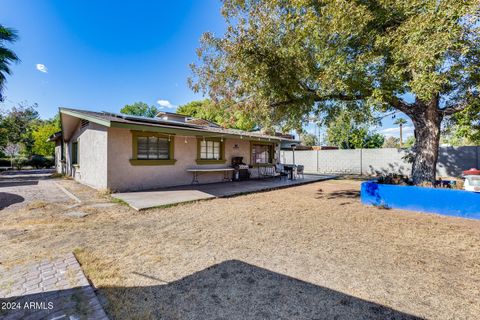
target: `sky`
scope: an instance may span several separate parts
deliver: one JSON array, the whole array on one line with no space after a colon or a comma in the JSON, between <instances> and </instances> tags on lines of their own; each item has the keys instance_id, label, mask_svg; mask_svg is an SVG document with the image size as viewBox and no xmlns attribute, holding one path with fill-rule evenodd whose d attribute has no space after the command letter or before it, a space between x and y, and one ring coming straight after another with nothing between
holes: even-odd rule
<instances>
[{"instance_id":1,"label":"sky","mask_svg":"<svg viewBox=\"0 0 480 320\"><path fill-rule=\"evenodd\" d=\"M57 113L59 106L100 111L118 112L124 105L140 101L153 104L165 111L174 111L177 106L204 97L195 93L188 87L187 80L191 73L189 64L197 61L196 53L202 33L208 31L220 36L225 31L225 23L220 13L221 3L217 0L188 0L171 1L127 0L115 2L104 0L67 1L63 0L2 0L0 15L0 24L18 30L19 40L11 47L22 61L12 67L13 75L8 77L5 91L6 99L2 106L8 108L20 102L37 103L41 118L51 118ZM382 127L377 130L387 135L398 136L398 128L392 124L392 119L385 119ZM410 124L404 127L404 136L408 136ZM314 126L310 125L305 128L314 134Z\"/></svg>"}]
</instances>

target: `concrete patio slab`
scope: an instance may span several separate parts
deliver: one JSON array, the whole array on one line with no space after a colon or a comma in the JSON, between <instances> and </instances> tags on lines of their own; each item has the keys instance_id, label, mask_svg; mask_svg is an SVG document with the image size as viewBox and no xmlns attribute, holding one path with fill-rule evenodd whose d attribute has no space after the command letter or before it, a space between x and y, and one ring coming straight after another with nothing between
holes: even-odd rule
<instances>
[{"instance_id":1,"label":"concrete patio slab","mask_svg":"<svg viewBox=\"0 0 480 320\"><path fill-rule=\"evenodd\" d=\"M162 190L138 192L132 192L113 194L112 197L125 201L129 205L136 210L141 210L156 207L175 204L178 203L215 198L215 196L192 188L189 190Z\"/></svg>"},{"instance_id":2,"label":"concrete patio slab","mask_svg":"<svg viewBox=\"0 0 480 320\"><path fill-rule=\"evenodd\" d=\"M265 179L258 179L243 181L217 183L198 185L181 186L154 190L146 191L119 193L113 194L112 197L124 201L130 206L136 210L142 210L155 207L170 205L186 202L215 198L228 197L249 193L265 191L295 186L335 178L335 176L305 174L304 179L288 180L275 178Z\"/></svg>"}]
</instances>

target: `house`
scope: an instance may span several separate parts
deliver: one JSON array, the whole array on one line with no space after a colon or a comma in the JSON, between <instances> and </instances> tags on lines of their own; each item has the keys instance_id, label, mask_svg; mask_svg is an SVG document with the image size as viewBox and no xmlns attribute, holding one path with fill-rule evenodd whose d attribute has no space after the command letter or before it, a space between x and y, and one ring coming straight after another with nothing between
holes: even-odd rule
<instances>
[{"instance_id":1,"label":"house","mask_svg":"<svg viewBox=\"0 0 480 320\"><path fill-rule=\"evenodd\" d=\"M301 141L296 139L294 134L292 134L274 131L273 135L277 137L282 138L280 146L281 150L290 150L294 147L296 147L301 144ZM259 133L264 133L260 130L256 130L252 132Z\"/></svg>"},{"instance_id":2,"label":"house","mask_svg":"<svg viewBox=\"0 0 480 320\"><path fill-rule=\"evenodd\" d=\"M65 108L59 108L62 129L60 133L52 136L50 140L55 142L55 159L57 172L70 176L82 183L98 189L107 189L118 192L140 190L190 184L192 180L192 173L186 170L194 168L229 168L233 157L243 157L243 162L250 166L251 175L255 177L255 167L279 162L281 142L290 139L258 133L224 128L212 122L174 113L161 112L154 118L150 118L103 112L97 112ZM224 173L219 172L199 176L199 183L221 182Z\"/></svg>"}]
</instances>

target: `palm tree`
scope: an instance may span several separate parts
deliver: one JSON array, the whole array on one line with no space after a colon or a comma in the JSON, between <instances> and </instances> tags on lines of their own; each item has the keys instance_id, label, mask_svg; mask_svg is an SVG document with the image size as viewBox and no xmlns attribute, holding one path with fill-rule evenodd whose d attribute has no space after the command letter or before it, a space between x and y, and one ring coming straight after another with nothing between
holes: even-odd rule
<instances>
[{"instance_id":1,"label":"palm tree","mask_svg":"<svg viewBox=\"0 0 480 320\"><path fill-rule=\"evenodd\" d=\"M394 123L395 125L399 125L400 133L400 148L404 147L403 146L403 124L404 126L407 122L408 121L403 118L397 118Z\"/></svg>"},{"instance_id":2,"label":"palm tree","mask_svg":"<svg viewBox=\"0 0 480 320\"><path fill-rule=\"evenodd\" d=\"M15 53L6 47L6 43L12 43L16 41L18 37L16 31L10 28L5 27L0 24L0 101L3 101L4 98L2 94L6 81L6 76L11 74L10 64L14 62L18 62L20 60Z\"/></svg>"}]
</instances>

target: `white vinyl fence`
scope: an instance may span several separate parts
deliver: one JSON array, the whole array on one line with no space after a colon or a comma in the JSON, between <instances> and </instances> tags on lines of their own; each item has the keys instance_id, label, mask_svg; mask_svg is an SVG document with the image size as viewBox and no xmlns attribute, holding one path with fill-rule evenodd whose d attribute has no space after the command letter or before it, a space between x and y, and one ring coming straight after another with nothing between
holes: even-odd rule
<instances>
[{"instance_id":1,"label":"white vinyl fence","mask_svg":"<svg viewBox=\"0 0 480 320\"><path fill-rule=\"evenodd\" d=\"M291 163L300 164L305 166L305 172L314 173L325 173L373 175L395 173L409 175L411 170L411 164L406 161L403 157L407 154L407 150L392 148L382 148L380 149L354 149L348 150L288 151L281 150L280 159L280 163ZM460 176L462 171L475 167L480 169L480 146L464 146L460 147L441 147L439 150L439 159L437 165L437 174L440 176Z\"/></svg>"}]
</instances>

